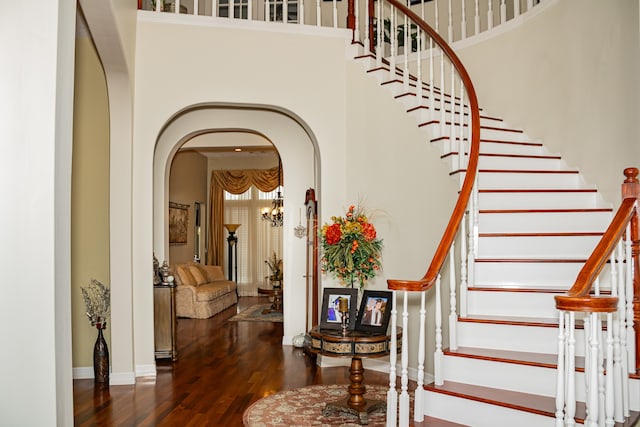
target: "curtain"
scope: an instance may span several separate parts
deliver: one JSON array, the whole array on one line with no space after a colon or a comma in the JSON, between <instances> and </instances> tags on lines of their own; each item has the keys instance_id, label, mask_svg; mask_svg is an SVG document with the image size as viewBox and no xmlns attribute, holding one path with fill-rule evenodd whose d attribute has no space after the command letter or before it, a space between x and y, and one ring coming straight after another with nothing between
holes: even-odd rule
<instances>
[{"instance_id":1,"label":"curtain","mask_svg":"<svg viewBox=\"0 0 640 427\"><path fill-rule=\"evenodd\" d=\"M209 220L209 249L207 255L207 264L212 265L222 265L224 258L224 233L223 229L224 215L224 191L234 194L241 194L247 191L252 185L264 192L272 191L282 184L281 175L282 177L281 165L270 169L260 170L213 170L210 182L210 198L211 202Z\"/></svg>"}]
</instances>

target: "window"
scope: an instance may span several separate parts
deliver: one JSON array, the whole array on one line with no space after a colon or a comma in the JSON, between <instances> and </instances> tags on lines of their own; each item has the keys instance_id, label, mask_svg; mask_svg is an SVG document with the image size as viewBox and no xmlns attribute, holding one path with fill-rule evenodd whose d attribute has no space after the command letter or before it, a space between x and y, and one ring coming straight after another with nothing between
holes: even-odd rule
<instances>
[{"instance_id":1,"label":"window","mask_svg":"<svg viewBox=\"0 0 640 427\"><path fill-rule=\"evenodd\" d=\"M270 21L283 22L284 10L284 5L283 0L275 0L270 2L269 6L270 14ZM287 23L298 23L298 5L297 0L288 0L286 4L287 8Z\"/></svg>"},{"instance_id":2,"label":"window","mask_svg":"<svg viewBox=\"0 0 640 427\"><path fill-rule=\"evenodd\" d=\"M224 223L234 223L241 224L236 233L238 237L237 249L238 263L238 287L240 295L257 295L257 286L266 286L270 272L265 262L274 252L282 259L282 227L272 227L270 223L261 219L261 209L265 207L271 207L272 201L278 191L265 193L252 186L249 190L238 196L225 191L225 204ZM228 254L225 249L225 269L228 264Z\"/></svg>"},{"instance_id":3,"label":"window","mask_svg":"<svg viewBox=\"0 0 640 427\"><path fill-rule=\"evenodd\" d=\"M233 7L233 18L248 19L248 0L231 0ZM219 0L218 7L218 17L230 17L229 8L230 0Z\"/></svg>"}]
</instances>

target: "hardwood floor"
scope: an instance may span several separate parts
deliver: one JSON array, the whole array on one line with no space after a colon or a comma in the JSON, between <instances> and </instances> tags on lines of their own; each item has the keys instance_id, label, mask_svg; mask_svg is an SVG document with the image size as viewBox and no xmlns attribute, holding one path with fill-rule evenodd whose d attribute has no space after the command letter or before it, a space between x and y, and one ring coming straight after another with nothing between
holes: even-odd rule
<instances>
[{"instance_id":1,"label":"hardwood floor","mask_svg":"<svg viewBox=\"0 0 640 427\"><path fill-rule=\"evenodd\" d=\"M158 361L156 379L139 379L135 385L113 385L106 391L94 390L94 380L74 380L74 417L76 426L242 426L242 414L248 406L261 398L281 390L293 389L314 384L349 384L348 367L320 368L301 349L282 345L283 323L259 322L227 322L229 318L250 305L267 302L266 297L241 297L239 304L209 319L178 319L178 360L174 362ZM365 384L388 385L388 375L368 370L365 375Z\"/></svg>"}]
</instances>

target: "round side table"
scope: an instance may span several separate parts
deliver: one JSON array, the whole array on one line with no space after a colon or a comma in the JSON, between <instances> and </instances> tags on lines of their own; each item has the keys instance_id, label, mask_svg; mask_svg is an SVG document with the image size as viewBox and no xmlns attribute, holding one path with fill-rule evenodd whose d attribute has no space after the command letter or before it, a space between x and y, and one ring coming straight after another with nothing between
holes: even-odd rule
<instances>
[{"instance_id":1,"label":"round side table","mask_svg":"<svg viewBox=\"0 0 640 427\"><path fill-rule=\"evenodd\" d=\"M384 334L375 334L357 331L349 331L343 336L341 330L322 330L317 325L309 331L310 341L308 349L311 353L334 357L351 357L350 374L351 383L347 388L348 394L346 398L336 401L327 403L323 411L324 417L336 412L340 412L357 416L361 424L368 425L368 414L380 410L386 410L386 402L378 400L366 400L364 396L366 389L364 382L364 370L362 362L362 357L382 357L390 354L390 344L391 336ZM400 350L401 336L401 328L397 328L398 350Z\"/></svg>"},{"instance_id":2,"label":"round side table","mask_svg":"<svg viewBox=\"0 0 640 427\"><path fill-rule=\"evenodd\" d=\"M273 312L278 312L282 313L282 297L283 293L282 291L282 287L277 288L271 288L273 289L265 288L258 288L258 293L261 295L266 295L273 298L273 301L271 307L263 310L263 314L267 314Z\"/></svg>"}]
</instances>

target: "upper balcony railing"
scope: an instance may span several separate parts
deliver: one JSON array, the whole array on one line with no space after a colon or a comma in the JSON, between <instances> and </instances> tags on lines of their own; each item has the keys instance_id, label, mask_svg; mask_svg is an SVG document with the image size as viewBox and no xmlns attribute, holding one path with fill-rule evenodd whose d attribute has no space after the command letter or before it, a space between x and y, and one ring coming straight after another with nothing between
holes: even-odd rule
<instances>
[{"instance_id":1,"label":"upper balcony railing","mask_svg":"<svg viewBox=\"0 0 640 427\"><path fill-rule=\"evenodd\" d=\"M347 19L349 12L349 2L340 0L157 0L138 0L138 9L163 12L234 19L238 19L340 28L347 28ZM469 38L515 20L533 10L543 0L409 0L400 2L432 27L438 29L439 35L449 43ZM366 0L355 1L355 13L364 12Z\"/></svg>"}]
</instances>

